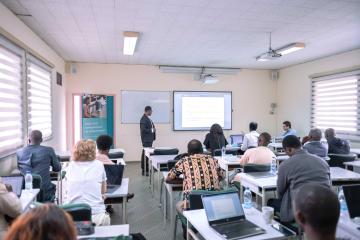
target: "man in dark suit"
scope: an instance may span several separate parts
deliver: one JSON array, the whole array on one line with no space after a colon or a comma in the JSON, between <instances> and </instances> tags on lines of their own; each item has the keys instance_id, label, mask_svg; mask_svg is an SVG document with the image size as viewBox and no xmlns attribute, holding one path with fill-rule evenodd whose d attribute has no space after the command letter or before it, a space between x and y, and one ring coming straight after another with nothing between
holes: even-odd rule
<instances>
[{"instance_id":1,"label":"man in dark suit","mask_svg":"<svg viewBox=\"0 0 360 240\"><path fill-rule=\"evenodd\" d=\"M150 117L152 113L152 110L150 106L146 106L144 112L144 113L140 121L140 130L142 145L144 147L152 147L152 144L156 137L156 131L155 126L153 122ZM143 150L141 160L142 174L143 176L145 170L143 166L144 166L145 156L144 157L144 152ZM148 162L146 162L146 172L148 172Z\"/></svg>"}]
</instances>

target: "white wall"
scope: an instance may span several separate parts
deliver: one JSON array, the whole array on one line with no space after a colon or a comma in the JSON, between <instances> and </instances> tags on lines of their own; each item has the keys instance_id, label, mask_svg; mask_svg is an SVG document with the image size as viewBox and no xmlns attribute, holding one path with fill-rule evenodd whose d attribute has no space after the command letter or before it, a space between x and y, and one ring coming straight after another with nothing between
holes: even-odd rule
<instances>
[{"instance_id":1,"label":"white wall","mask_svg":"<svg viewBox=\"0 0 360 240\"><path fill-rule=\"evenodd\" d=\"M64 60L41 39L7 8L0 2L0 28L4 30L20 41L47 60L55 66L55 70L63 75L63 87L56 85L55 77L53 84L53 124L54 128L52 140L46 142L45 144L60 150L66 148L66 133L65 129L66 125L65 122L66 118L65 105L65 91L66 87L65 74L65 64ZM14 166L14 162L12 158L0 159L0 174L8 171Z\"/></svg>"},{"instance_id":2,"label":"white wall","mask_svg":"<svg viewBox=\"0 0 360 240\"><path fill-rule=\"evenodd\" d=\"M277 97L278 109L277 120L278 118L277 126L280 126L284 120L288 120L292 122L293 128L297 130L300 136L306 135L309 131L311 124L310 125L311 105L311 80L308 76L315 74L326 72L339 70L360 65L360 49L336 55L313 61L285 68L280 70L280 77L278 81Z\"/></svg>"},{"instance_id":3,"label":"white wall","mask_svg":"<svg viewBox=\"0 0 360 240\"><path fill-rule=\"evenodd\" d=\"M126 152L125 157L126 161L137 161L140 159L141 147L139 124L121 124L121 101L120 90L148 90L171 91L175 90L228 91L233 91L233 130L224 132L228 136L232 133L238 133L241 131L247 131L249 122L255 120L259 123L259 131L268 131L272 134L275 133L275 116L269 114L270 108L270 103L275 101L276 97L275 91L276 83L269 79L269 71L265 70L242 70L236 75L223 75L219 77L221 79L219 83L214 85L204 85L197 81L193 80L193 76L189 74L179 74L161 73L157 67L153 66L109 64L83 64L79 63L77 66L77 74L67 74L67 97L68 103L67 107L68 117L68 147L70 148L73 142L72 137L72 117L70 114L72 107L72 93L116 94L116 129L117 147L125 148ZM185 151L187 142L194 138L203 141L206 132L176 132L172 131L172 123L168 124L157 124L157 139L154 146L171 146L178 147L181 151Z\"/></svg>"}]
</instances>

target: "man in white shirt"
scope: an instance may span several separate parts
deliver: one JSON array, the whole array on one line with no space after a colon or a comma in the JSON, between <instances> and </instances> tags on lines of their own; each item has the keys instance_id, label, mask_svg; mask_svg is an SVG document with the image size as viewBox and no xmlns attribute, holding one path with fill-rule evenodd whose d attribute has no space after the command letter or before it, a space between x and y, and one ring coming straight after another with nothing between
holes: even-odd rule
<instances>
[{"instance_id":1,"label":"man in white shirt","mask_svg":"<svg viewBox=\"0 0 360 240\"><path fill-rule=\"evenodd\" d=\"M256 147L258 146L258 142L259 134L256 130L257 130L257 126L258 126L256 122L251 122L249 125L250 132L246 134L245 134L243 142L241 148L242 151L246 151L249 148Z\"/></svg>"}]
</instances>

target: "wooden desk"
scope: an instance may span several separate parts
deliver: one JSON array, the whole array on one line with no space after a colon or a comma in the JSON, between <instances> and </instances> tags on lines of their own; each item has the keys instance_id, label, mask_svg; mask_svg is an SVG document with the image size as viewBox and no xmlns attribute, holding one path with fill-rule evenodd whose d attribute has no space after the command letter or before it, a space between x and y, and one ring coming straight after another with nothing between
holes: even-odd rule
<instances>
[{"instance_id":1,"label":"wooden desk","mask_svg":"<svg viewBox=\"0 0 360 240\"><path fill-rule=\"evenodd\" d=\"M127 236L129 235L129 225L127 224L123 224L125 225L117 225L105 226L101 226L95 227L95 233L90 235L84 236L80 236L76 237L79 239L90 238L100 238L113 237L122 235Z\"/></svg>"},{"instance_id":2,"label":"wooden desk","mask_svg":"<svg viewBox=\"0 0 360 240\"><path fill-rule=\"evenodd\" d=\"M127 223L127 211L126 207L128 191L129 183L129 178L123 178L122 181L121 185L117 190L112 193L107 193L105 194L106 198L122 198L122 209L123 219L122 219L124 224Z\"/></svg>"},{"instance_id":3,"label":"wooden desk","mask_svg":"<svg viewBox=\"0 0 360 240\"><path fill-rule=\"evenodd\" d=\"M41 189L33 189L31 190L22 190L21 197L20 195L20 199L22 206L22 211L25 212L29 207L31 203L35 200L37 195L39 194L40 190Z\"/></svg>"},{"instance_id":4,"label":"wooden desk","mask_svg":"<svg viewBox=\"0 0 360 240\"><path fill-rule=\"evenodd\" d=\"M195 228L202 237L206 240L224 240L225 238L223 237L212 228L209 226L205 211L204 209L197 210L185 211L183 213L187 220L187 227L188 231L187 239L189 239L189 230L191 226ZM271 227L271 225L267 225L263 219L262 213L254 208L249 209L244 209L246 217L246 219L252 222L267 231L265 234L258 235L250 237L243 239L252 240L261 240L265 239L280 238L285 236L278 231Z\"/></svg>"}]
</instances>

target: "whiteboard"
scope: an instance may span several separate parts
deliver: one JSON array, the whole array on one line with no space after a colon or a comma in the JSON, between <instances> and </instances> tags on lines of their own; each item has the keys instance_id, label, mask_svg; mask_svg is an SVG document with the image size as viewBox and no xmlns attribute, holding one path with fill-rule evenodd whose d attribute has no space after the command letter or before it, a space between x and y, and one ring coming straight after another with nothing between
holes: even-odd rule
<instances>
[{"instance_id":1,"label":"whiteboard","mask_svg":"<svg viewBox=\"0 0 360 240\"><path fill-rule=\"evenodd\" d=\"M154 123L170 123L170 91L121 91L121 123L139 123L144 111L145 106L151 106L153 111L151 118Z\"/></svg>"}]
</instances>

